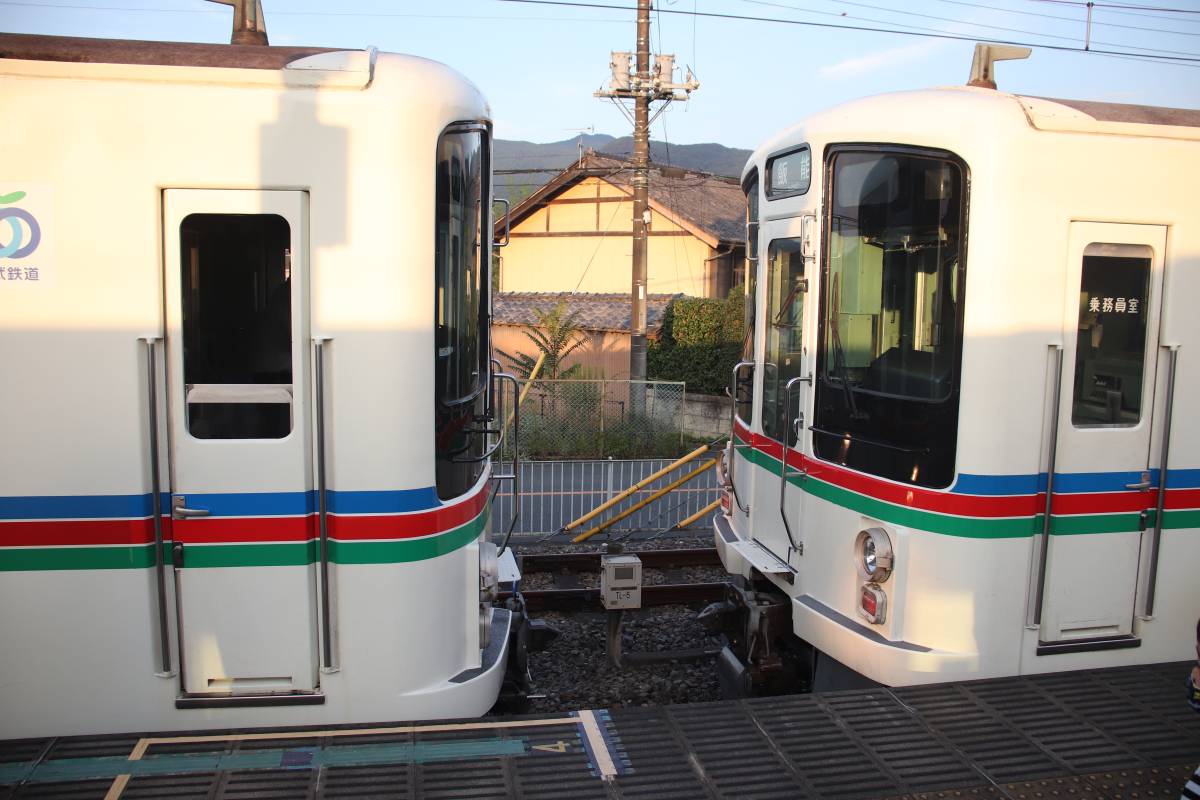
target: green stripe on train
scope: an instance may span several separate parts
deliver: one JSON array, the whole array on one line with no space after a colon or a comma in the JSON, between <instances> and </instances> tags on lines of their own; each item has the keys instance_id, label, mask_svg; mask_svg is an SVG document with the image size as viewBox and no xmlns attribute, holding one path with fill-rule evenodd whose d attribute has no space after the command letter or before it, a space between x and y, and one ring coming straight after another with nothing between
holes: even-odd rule
<instances>
[{"instance_id":1,"label":"green stripe on train","mask_svg":"<svg viewBox=\"0 0 1200 800\"><path fill-rule=\"evenodd\" d=\"M133 546L91 547L0 548L0 571L111 569L142 569L154 566L153 544ZM392 541L330 541L330 561L341 564L380 564L412 562L430 559L456 551L477 538L489 519L489 513L482 513L473 520L455 529L423 538ZM319 559L319 544L315 541L260 544L195 545L184 547L184 563L186 568L302 566L314 563ZM165 560L170 565L169 548Z\"/></svg>"},{"instance_id":2,"label":"green stripe on train","mask_svg":"<svg viewBox=\"0 0 1200 800\"><path fill-rule=\"evenodd\" d=\"M808 494L847 509L897 525L952 536L987 539L1028 537L1041 532L1043 515L1003 518L966 517L903 507L853 492L809 476L791 476L788 481ZM1074 515L1057 515L1052 518L1051 533L1057 535L1074 535L1100 533L1138 532L1142 527L1139 513ZM1175 511L1165 514L1164 528L1200 527L1200 511ZM780 460L760 450L745 451L747 458L758 467L778 476ZM1148 523L1153 525L1153 512Z\"/></svg>"}]
</instances>

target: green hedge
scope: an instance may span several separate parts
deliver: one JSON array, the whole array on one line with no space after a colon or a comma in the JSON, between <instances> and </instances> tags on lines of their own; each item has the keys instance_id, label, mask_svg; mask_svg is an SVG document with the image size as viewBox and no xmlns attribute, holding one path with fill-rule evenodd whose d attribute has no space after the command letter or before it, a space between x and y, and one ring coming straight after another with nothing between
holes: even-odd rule
<instances>
[{"instance_id":1,"label":"green hedge","mask_svg":"<svg viewBox=\"0 0 1200 800\"><path fill-rule=\"evenodd\" d=\"M740 360L744 330L744 287L736 286L724 299L681 297L672 302L666 310L660 339L649 343L647 357L647 374L651 379L685 381L689 392L720 395L728 386L733 365Z\"/></svg>"}]
</instances>

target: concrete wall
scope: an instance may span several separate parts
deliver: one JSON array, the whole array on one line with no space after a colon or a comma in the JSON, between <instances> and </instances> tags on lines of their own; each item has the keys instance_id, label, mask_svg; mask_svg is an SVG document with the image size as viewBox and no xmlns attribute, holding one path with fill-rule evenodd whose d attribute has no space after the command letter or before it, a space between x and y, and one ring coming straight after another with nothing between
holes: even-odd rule
<instances>
[{"instance_id":1,"label":"concrete wall","mask_svg":"<svg viewBox=\"0 0 1200 800\"><path fill-rule=\"evenodd\" d=\"M683 430L686 435L709 440L728 437L729 433L731 400L723 396L700 395L688 393L685 398L683 410Z\"/></svg>"}]
</instances>

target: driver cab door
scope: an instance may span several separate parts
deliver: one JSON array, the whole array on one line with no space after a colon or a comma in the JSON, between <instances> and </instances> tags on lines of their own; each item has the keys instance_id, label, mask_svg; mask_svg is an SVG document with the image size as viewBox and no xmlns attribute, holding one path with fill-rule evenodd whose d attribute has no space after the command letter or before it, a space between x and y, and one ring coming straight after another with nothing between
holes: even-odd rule
<instances>
[{"instance_id":1,"label":"driver cab door","mask_svg":"<svg viewBox=\"0 0 1200 800\"><path fill-rule=\"evenodd\" d=\"M763 273L765 305L761 326L765 332L761 390L761 426L768 453L773 456L774 476L759 470L755 493L758 507L763 513L754 529L757 541L786 563L802 550L800 523L804 495L797 479L802 472L802 453L806 452L805 416L811 385L812 363L808 320L813 319L807 254L811 253L811 236L816 222L812 215L782 219L763 223L765 266Z\"/></svg>"}]
</instances>

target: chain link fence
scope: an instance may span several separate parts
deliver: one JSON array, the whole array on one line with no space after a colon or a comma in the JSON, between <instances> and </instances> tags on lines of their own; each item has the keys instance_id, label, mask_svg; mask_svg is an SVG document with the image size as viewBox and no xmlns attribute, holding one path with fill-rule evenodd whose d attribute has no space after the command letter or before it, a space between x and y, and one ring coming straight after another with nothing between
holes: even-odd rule
<instances>
[{"instance_id":1,"label":"chain link fence","mask_svg":"<svg viewBox=\"0 0 1200 800\"><path fill-rule=\"evenodd\" d=\"M618 458L666 458L680 455L692 441L684 436L682 421L685 392L684 382L603 380L539 380L521 383L522 390L527 389L520 411L520 458L533 460ZM501 455L502 459L511 460L513 441L510 428ZM504 409L505 419L511 419L511 410Z\"/></svg>"},{"instance_id":2,"label":"chain link fence","mask_svg":"<svg viewBox=\"0 0 1200 800\"><path fill-rule=\"evenodd\" d=\"M547 534L559 531L562 527L671 463L672 458L627 460L537 461L520 463L521 477L520 515L514 534ZM709 468L692 480L612 526L608 531L612 537L635 532L664 532L719 498L716 470ZM653 482L573 532L578 533L633 506L673 480L703 465L711 456L702 456ZM500 485L494 498L491 522L493 534L501 535L506 531L513 512L514 497L511 481ZM689 530L711 528L711 513L689 526ZM511 463L497 463L492 466L499 473L511 473Z\"/></svg>"}]
</instances>

